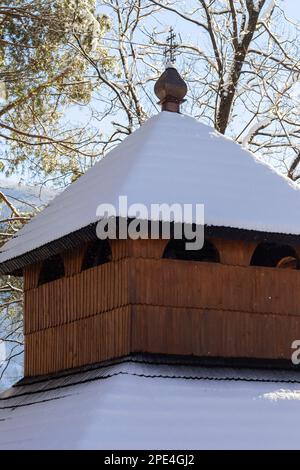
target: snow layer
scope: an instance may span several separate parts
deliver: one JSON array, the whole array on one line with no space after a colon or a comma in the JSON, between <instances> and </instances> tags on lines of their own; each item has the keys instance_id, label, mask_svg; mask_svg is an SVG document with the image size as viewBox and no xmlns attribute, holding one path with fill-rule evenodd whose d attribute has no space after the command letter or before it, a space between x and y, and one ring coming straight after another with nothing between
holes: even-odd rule
<instances>
[{"instance_id":1,"label":"snow layer","mask_svg":"<svg viewBox=\"0 0 300 470\"><path fill-rule=\"evenodd\" d=\"M300 445L297 431L300 415L299 401L300 397L300 384L218 380L194 380L182 378L150 377L136 375L132 373L116 375L109 378L57 389L48 396L49 401L45 401L45 394L39 393L38 398L41 402L33 405L0 410L0 449L263 449L299 449ZM29 396L31 402L37 401L37 396ZM180 375L184 374L184 367L180 367ZM2 407L5 401L0 403Z\"/></svg>"},{"instance_id":2,"label":"snow layer","mask_svg":"<svg viewBox=\"0 0 300 470\"><path fill-rule=\"evenodd\" d=\"M111 203L118 209L118 196L123 195L128 196L128 204L143 203L150 209L150 203L185 203L205 205L205 224L212 225L300 235L300 219L294 215L300 213L300 193L298 188L286 178L281 176L233 141L217 133L212 129L190 117L174 113L162 112L150 119L85 174L54 199L44 211L39 214L2 248L0 262L16 257L97 221L96 210L99 203Z\"/></svg>"}]
</instances>

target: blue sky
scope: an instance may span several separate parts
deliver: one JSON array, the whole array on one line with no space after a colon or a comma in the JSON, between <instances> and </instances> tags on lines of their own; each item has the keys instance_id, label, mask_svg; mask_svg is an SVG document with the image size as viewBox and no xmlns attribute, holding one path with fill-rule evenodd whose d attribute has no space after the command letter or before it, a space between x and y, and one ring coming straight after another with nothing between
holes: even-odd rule
<instances>
[{"instance_id":1,"label":"blue sky","mask_svg":"<svg viewBox=\"0 0 300 470\"><path fill-rule=\"evenodd\" d=\"M281 3L284 5L282 5L286 12L290 17L292 19L300 21L300 4L299 0L285 0Z\"/></svg>"},{"instance_id":2,"label":"blue sky","mask_svg":"<svg viewBox=\"0 0 300 470\"><path fill-rule=\"evenodd\" d=\"M292 20L296 21L300 23L300 0L276 0L278 5L283 9L288 17ZM167 14L169 13L163 12L163 18L164 22L168 23L169 22L175 27L175 31L179 31L188 37L188 33L193 34L193 28L190 24L186 30L184 23L177 17L172 14ZM199 33L199 28L196 28L197 33ZM188 0L182 0L185 1L188 3ZM270 0L265 3L268 4Z\"/></svg>"}]
</instances>

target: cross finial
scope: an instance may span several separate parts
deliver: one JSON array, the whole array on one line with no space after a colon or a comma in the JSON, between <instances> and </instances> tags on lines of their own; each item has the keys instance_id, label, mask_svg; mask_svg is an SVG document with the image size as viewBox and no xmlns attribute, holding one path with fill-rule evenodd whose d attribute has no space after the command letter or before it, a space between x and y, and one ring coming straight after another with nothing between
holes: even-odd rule
<instances>
[{"instance_id":1,"label":"cross finial","mask_svg":"<svg viewBox=\"0 0 300 470\"><path fill-rule=\"evenodd\" d=\"M166 61L166 68L155 84L154 89L155 94L159 98L159 102L161 105L162 111L166 111L180 113L180 105L185 101L184 98L187 92L187 85L173 65L176 60L175 56L175 52L178 46L175 42L177 36L172 27L170 27L169 34L166 40L167 45L166 45L164 53Z\"/></svg>"},{"instance_id":2,"label":"cross finial","mask_svg":"<svg viewBox=\"0 0 300 470\"><path fill-rule=\"evenodd\" d=\"M170 27L169 31L169 35L166 40L167 44L167 45L164 52L166 63L169 63L174 64L176 60L175 55L175 51L179 44L175 43L176 37L176 33L174 33L174 31L173 27Z\"/></svg>"}]
</instances>

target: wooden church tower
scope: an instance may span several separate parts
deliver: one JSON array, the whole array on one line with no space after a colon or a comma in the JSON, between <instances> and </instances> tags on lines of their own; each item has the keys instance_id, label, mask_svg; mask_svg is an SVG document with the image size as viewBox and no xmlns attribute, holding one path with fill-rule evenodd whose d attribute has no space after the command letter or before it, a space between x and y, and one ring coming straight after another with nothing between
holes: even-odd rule
<instances>
[{"instance_id":1,"label":"wooden church tower","mask_svg":"<svg viewBox=\"0 0 300 470\"><path fill-rule=\"evenodd\" d=\"M153 117L62 193L2 248L0 256L0 273L24 276L25 376L46 374L140 352L231 359L290 360L292 342L300 337L300 274L299 267L300 245L300 190L235 143L195 120L180 113L180 105L187 91L186 86L176 69L169 66L155 85L155 91L161 103L162 112ZM115 204L119 195L127 195L129 203L144 203L147 207L152 203L203 203L205 207L205 242L201 251L186 251L184 240L146 239L99 240L96 235L96 208L101 203Z\"/></svg>"}]
</instances>

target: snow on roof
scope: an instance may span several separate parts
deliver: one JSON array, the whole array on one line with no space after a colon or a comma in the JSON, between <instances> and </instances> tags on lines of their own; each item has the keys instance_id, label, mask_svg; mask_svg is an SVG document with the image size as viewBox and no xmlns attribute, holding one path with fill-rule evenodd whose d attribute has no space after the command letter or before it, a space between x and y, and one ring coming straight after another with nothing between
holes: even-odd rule
<instances>
[{"instance_id":1,"label":"snow on roof","mask_svg":"<svg viewBox=\"0 0 300 470\"><path fill-rule=\"evenodd\" d=\"M251 370L205 367L193 364L147 362L137 358L127 358L104 366L50 379L36 379L15 387L0 396L0 449L198 449L299 449L299 439L295 430L298 426L300 391L300 378L298 372Z\"/></svg>"},{"instance_id":2,"label":"snow on roof","mask_svg":"<svg viewBox=\"0 0 300 470\"><path fill-rule=\"evenodd\" d=\"M300 219L294 215L300 213L300 191L291 181L277 173L239 145L191 117L169 112L161 112L150 119L80 178L54 199L45 210L40 213L3 247L0 256L0 263L19 256L89 225L97 221L96 210L99 203L109 203L118 208L118 196L123 195L128 196L128 204L143 203L149 209L151 203L176 203L205 204L205 225L237 228L267 232L300 235Z\"/></svg>"}]
</instances>

